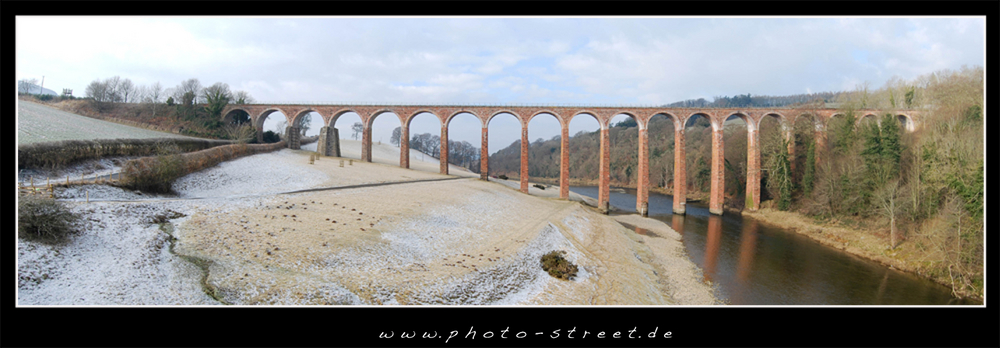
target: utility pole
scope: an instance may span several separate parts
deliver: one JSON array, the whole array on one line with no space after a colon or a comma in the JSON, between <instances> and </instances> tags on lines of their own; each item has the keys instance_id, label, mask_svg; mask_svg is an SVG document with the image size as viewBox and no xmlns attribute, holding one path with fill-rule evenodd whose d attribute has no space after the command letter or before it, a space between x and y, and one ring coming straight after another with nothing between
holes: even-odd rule
<instances>
[{"instance_id":1,"label":"utility pole","mask_svg":"<svg viewBox=\"0 0 1000 348\"><path fill-rule=\"evenodd\" d=\"M42 81L40 87L39 94L42 94L44 82L44 77L43 75Z\"/></svg>"}]
</instances>

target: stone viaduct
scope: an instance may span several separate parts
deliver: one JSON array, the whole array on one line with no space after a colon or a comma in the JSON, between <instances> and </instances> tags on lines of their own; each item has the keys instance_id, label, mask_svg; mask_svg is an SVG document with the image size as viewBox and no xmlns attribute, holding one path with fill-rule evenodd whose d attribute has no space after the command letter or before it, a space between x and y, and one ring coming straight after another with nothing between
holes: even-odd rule
<instances>
[{"instance_id":1,"label":"stone viaduct","mask_svg":"<svg viewBox=\"0 0 1000 348\"><path fill-rule=\"evenodd\" d=\"M632 117L638 123L638 147L637 212L647 216L649 181L647 125L653 116L662 115L672 121L675 132L674 183L686 183L687 177L685 162L685 126L695 117L706 117L711 124L713 134L709 209L712 214L722 215L723 211L724 160L723 123L732 117L738 117L746 123L748 156L746 206L752 211L759 209L761 178L759 140L759 125L765 117L777 117L786 140L794 136L792 125L798 117L810 117L814 126L817 152L815 161L820 162L826 149L826 126L831 118L843 115L837 109L821 108L688 108L632 107L462 106L432 105L351 105L253 104L249 105L229 105L222 113L224 122L238 109L248 113L260 140L262 136L264 119L272 113L279 112L288 120L288 147L296 149L300 148L298 124L307 113L315 112L322 116L324 127L321 128L317 151L326 156L340 156L338 135L334 126L338 118L350 111L360 116L364 125L362 144L362 160L371 162L371 127L375 118L383 114L394 114L401 123L400 167L409 168L409 124L417 114L428 113L438 116L441 126L440 172L448 175L448 124L456 116L465 112L477 117L482 124L481 167L481 180L488 180L488 124L493 117L505 113L515 116L522 126L521 141L520 191L528 193L528 125L532 118L547 114L555 117L561 125L560 197L568 200L569 124L574 117L585 115L595 118L600 126L600 159L598 208L605 213L609 210L610 160L609 123L614 116L622 114ZM914 110L891 111L875 110L860 110L855 112L859 123L867 117L876 117L889 113L903 123L905 130L912 131L919 123L919 112ZM673 213L685 214L686 185L682 184L673 187ZM794 142L790 142L788 150L794 157Z\"/></svg>"}]
</instances>

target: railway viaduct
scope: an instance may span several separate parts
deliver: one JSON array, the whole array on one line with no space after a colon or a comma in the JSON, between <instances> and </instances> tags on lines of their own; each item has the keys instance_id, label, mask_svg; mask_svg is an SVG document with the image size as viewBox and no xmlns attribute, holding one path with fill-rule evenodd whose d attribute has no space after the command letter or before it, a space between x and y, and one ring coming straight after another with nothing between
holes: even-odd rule
<instances>
[{"instance_id":1,"label":"railway viaduct","mask_svg":"<svg viewBox=\"0 0 1000 348\"><path fill-rule=\"evenodd\" d=\"M248 105L229 105L222 113L224 123L239 110L246 112L257 131L258 141L262 138L264 120L272 113L279 112L288 119L288 147L296 149L300 147L298 126L304 115L313 112L318 113L323 119L317 151L326 156L340 156L338 135L334 125L339 117L350 111L359 115L364 125L361 160L371 162L371 127L375 118L384 114L394 114L401 123L400 166L409 169L409 124L417 114L428 113L438 116L441 126L440 172L448 175L448 124L456 116L467 112L482 121L481 180L488 180L488 124L493 117L507 113L517 118L522 126L521 140L520 191L528 193L528 125L532 118L546 114L554 116L561 125L560 197L568 200L569 124L574 117L587 115L595 118L600 126L600 159L598 208L605 213L609 210L610 162L609 123L614 116L622 114L632 117L638 123L638 149L637 210L643 216L647 215L649 180L647 125L653 116L663 115L673 122L675 136L674 183L686 183L685 152L685 126L695 117L704 117L712 124L712 151L709 211L713 214L723 214L724 157L723 123L734 116L742 119L747 125L747 181L746 206L752 211L759 210L761 171L759 140L759 126L764 117L778 118L785 138L790 140L793 135L792 125L798 117L810 117L814 126L818 162L823 158L826 147L826 126L831 118L843 115L838 109L820 108L799 109L791 108L709 108L521 106L377 105L252 104ZM904 130L911 131L920 124L919 112L914 110L855 110L859 122L869 117L891 114L904 124ZM682 184L673 187L673 213L685 214L686 185ZM794 142L789 142L788 152L794 156Z\"/></svg>"}]
</instances>

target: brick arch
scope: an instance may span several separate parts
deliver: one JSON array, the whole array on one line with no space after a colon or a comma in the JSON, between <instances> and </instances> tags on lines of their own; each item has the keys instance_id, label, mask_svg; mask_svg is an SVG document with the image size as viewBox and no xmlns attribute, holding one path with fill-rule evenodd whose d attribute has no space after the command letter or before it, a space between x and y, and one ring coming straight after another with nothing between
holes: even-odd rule
<instances>
[{"instance_id":1,"label":"brick arch","mask_svg":"<svg viewBox=\"0 0 1000 348\"><path fill-rule=\"evenodd\" d=\"M450 122L456 117L461 114L470 114L479 121L480 121L481 125L484 125L483 120L475 111L467 110L461 110L450 113L446 118L444 123L446 126L450 126Z\"/></svg>"},{"instance_id":2,"label":"brick arch","mask_svg":"<svg viewBox=\"0 0 1000 348\"><path fill-rule=\"evenodd\" d=\"M301 109L294 114L291 118L292 119L289 124L297 127L307 113L315 112L322 117L322 113L320 113L317 109L310 107L305 108Z\"/></svg>"},{"instance_id":3,"label":"brick arch","mask_svg":"<svg viewBox=\"0 0 1000 348\"><path fill-rule=\"evenodd\" d=\"M498 110L492 111L486 119L487 126L497 115L506 113L511 115L515 117L521 125L525 124L523 117L515 111L506 109L502 109Z\"/></svg>"},{"instance_id":4,"label":"brick arch","mask_svg":"<svg viewBox=\"0 0 1000 348\"><path fill-rule=\"evenodd\" d=\"M880 124L881 120L879 114L874 112L866 111L861 113L861 115L855 121L855 127L858 127L870 117L876 124L876 125Z\"/></svg>"},{"instance_id":5,"label":"brick arch","mask_svg":"<svg viewBox=\"0 0 1000 348\"><path fill-rule=\"evenodd\" d=\"M813 129L818 131L825 129L825 125L820 114L810 111L805 112L796 113L792 120L791 124L794 126L795 123L799 121L797 120L802 117L810 117L813 125Z\"/></svg>"},{"instance_id":6,"label":"brick arch","mask_svg":"<svg viewBox=\"0 0 1000 348\"><path fill-rule=\"evenodd\" d=\"M567 127L571 123L573 119L582 115L590 116L598 123L599 128L603 128L602 123L601 117L598 116L598 114L587 110L581 110L574 113L566 119Z\"/></svg>"},{"instance_id":7,"label":"brick arch","mask_svg":"<svg viewBox=\"0 0 1000 348\"><path fill-rule=\"evenodd\" d=\"M703 117L709 121L713 129L716 127L713 115L709 113L705 112L694 112L689 114L683 118L683 122L681 122L681 129L685 131L688 126L688 122L689 123L697 117Z\"/></svg>"},{"instance_id":8,"label":"brick arch","mask_svg":"<svg viewBox=\"0 0 1000 348\"><path fill-rule=\"evenodd\" d=\"M440 116L434 110L421 108L422 109L417 109L410 112L408 114L405 118L405 124L408 129L411 124L413 119L418 115L426 113L432 115L439 121L439 125L443 124Z\"/></svg>"},{"instance_id":9,"label":"brick arch","mask_svg":"<svg viewBox=\"0 0 1000 348\"><path fill-rule=\"evenodd\" d=\"M266 108L259 113L254 119L254 123L255 127L259 130L263 130L263 124L267 117L276 112L280 112L284 116L286 121L290 121L289 118L288 113L283 110L279 108Z\"/></svg>"},{"instance_id":10,"label":"brick arch","mask_svg":"<svg viewBox=\"0 0 1000 348\"><path fill-rule=\"evenodd\" d=\"M229 117L233 112L238 111L242 111L246 113L250 119L249 122L253 125L253 114L249 108L239 107L232 107L226 109L221 115L220 120L226 123L227 117L230 121L233 117Z\"/></svg>"},{"instance_id":11,"label":"brick arch","mask_svg":"<svg viewBox=\"0 0 1000 348\"><path fill-rule=\"evenodd\" d=\"M395 115L402 126L405 116L401 116L401 114L395 110L387 108L384 109L377 109L372 112L366 117L362 115L363 122L365 125L365 129L367 130L371 128L375 119L380 116L387 113L391 113Z\"/></svg>"},{"instance_id":12,"label":"brick arch","mask_svg":"<svg viewBox=\"0 0 1000 348\"><path fill-rule=\"evenodd\" d=\"M894 114L894 118L898 121L902 120L904 123L902 126L903 130L907 132L911 132L915 130L916 124L913 116L903 113L896 112L892 114Z\"/></svg>"},{"instance_id":13,"label":"brick arch","mask_svg":"<svg viewBox=\"0 0 1000 348\"><path fill-rule=\"evenodd\" d=\"M551 110L542 109L534 112L528 117L526 122L529 123L537 116L541 115L546 114L553 116L559 123L561 127L566 127L569 125L565 121L563 117L559 114Z\"/></svg>"},{"instance_id":14,"label":"brick arch","mask_svg":"<svg viewBox=\"0 0 1000 348\"><path fill-rule=\"evenodd\" d=\"M642 125L641 117L633 112L629 111L615 111L608 116L606 121L607 123L607 127L611 127L610 123L613 119L619 115L625 115L631 118L639 125L641 130L646 128Z\"/></svg>"},{"instance_id":15,"label":"brick arch","mask_svg":"<svg viewBox=\"0 0 1000 348\"><path fill-rule=\"evenodd\" d=\"M756 130L754 123L754 119L749 115L745 113L741 112L732 112L727 114L723 117L720 117L719 122L720 120L720 126L724 127L724 123L734 116L744 121L746 127L747 127L748 131L752 130Z\"/></svg>"},{"instance_id":16,"label":"brick arch","mask_svg":"<svg viewBox=\"0 0 1000 348\"><path fill-rule=\"evenodd\" d=\"M782 113L771 110L760 114L760 116L756 118L754 128L755 130L760 131L761 129L761 123L765 118L771 117L777 120L782 130L789 128L791 124L787 117Z\"/></svg>"},{"instance_id":17,"label":"brick arch","mask_svg":"<svg viewBox=\"0 0 1000 348\"><path fill-rule=\"evenodd\" d=\"M662 112L655 112L650 114L646 117L641 125L643 128L641 129L648 129L648 126L655 117L659 115L663 115L663 116L671 121L673 125L675 130L683 128L680 122L680 118L672 113L664 111Z\"/></svg>"}]
</instances>

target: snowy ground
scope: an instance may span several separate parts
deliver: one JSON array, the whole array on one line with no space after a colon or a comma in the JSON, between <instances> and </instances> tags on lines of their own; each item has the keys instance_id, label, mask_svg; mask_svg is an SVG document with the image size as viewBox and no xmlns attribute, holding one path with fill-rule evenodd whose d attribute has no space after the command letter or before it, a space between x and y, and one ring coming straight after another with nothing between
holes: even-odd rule
<instances>
[{"instance_id":1,"label":"snowy ground","mask_svg":"<svg viewBox=\"0 0 1000 348\"><path fill-rule=\"evenodd\" d=\"M63 111L40 104L18 100L17 130L18 144L71 140L115 139L122 138L161 138L165 137L184 138L188 137L175 134L142 129L99 120Z\"/></svg>"},{"instance_id":2,"label":"snowy ground","mask_svg":"<svg viewBox=\"0 0 1000 348\"><path fill-rule=\"evenodd\" d=\"M325 157L309 165L307 151L287 150L236 159L185 177L174 183L178 196L158 197L100 185L86 185L58 191L57 195L82 217L80 232L65 245L51 246L18 240L18 305L323 305L446 304L450 305L655 304L712 304L711 289L695 282L679 286L656 275L665 273L647 243L606 216L600 215L577 203L525 195L503 185L472 179L422 182L291 194L281 193L303 189L449 178L437 173L437 162L411 161L411 166L426 170L401 170L391 147L373 163L338 164L340 159ZM552 250L566 250L570 260L581 266L581 273L573 282L551 279L537 264L541 255ZM698 294L678 301L666 293L679 291ZM454 169L451 173L475 178L479 175ZM698 272L687 263L683 272Z\"/></svg>"}]
</instances>

